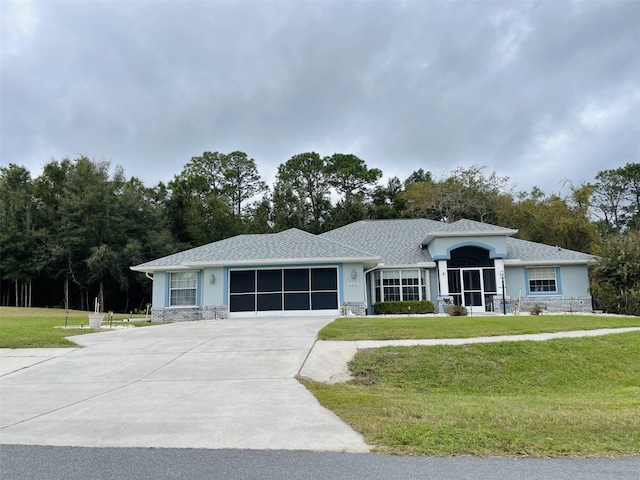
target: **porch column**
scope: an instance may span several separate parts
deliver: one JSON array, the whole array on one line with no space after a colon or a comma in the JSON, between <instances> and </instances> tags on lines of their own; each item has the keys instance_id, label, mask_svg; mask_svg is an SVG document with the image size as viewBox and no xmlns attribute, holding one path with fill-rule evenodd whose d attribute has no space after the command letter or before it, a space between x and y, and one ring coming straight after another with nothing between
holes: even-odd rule
<instances>
[{"instance_id":1,"label":"porch column","mask_svg":"<svg viewBox=\"0 0 640 480\"><path fill-rule=\"evenodd\" d=\"M438 266L439 286L440 290L439 292L440 296L449 296L448 274L447 271L447 260L438 260Z\"/></svg>"},{"instance_id":2,"label":"porch column","mask_svg":"<svg viewBox=\"0 0 640 480\"><path fill-rule=\"evenodd\" d=\"M502 276L504 273L504 260L501 258L499 258L494 260L495 270L496 284L499 295L502 296L502 292L501 287Z\"/></svg>"},{"instance_id":3,"label":"porch column","mask_svg":"<svg viewBox=\"0 0 640 480\"><path fill-rule=\"evenodd\" d=\"M503 284L503 278L505 277L504 262L503 258L499 258L494 261L495 266L495 270L497 293L496 297L500 299L501 308L504 309L504 302L507 300L503 298L503 295L506 296L506 292L503 292L502 286Z\"/></svg>"}]
</instances>

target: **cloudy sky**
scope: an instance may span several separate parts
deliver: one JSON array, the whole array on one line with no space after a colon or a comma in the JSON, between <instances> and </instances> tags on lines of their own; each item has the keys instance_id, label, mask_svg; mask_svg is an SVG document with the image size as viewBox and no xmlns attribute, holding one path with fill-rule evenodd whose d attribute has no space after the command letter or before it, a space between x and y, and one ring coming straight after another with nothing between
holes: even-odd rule
<instances>
[{"instance_id":1,"label":"cloudy sky","mask_svg":"<svg viewBox=\"0 0 640 480\"><path fill-rule=\"evenodd\" d=\"M459 166L483 165L509 178L520 192L539 186L547 193L562 192L565 179L578 184L593 179L597 172L640 160L640 0L546 1L192 1L166 0L58 1L1 0L1 92L0 157L2 165L14 163L27 167L35 178L48 161L84 155L124 166L126 175L140 177L148 186L171 180L191 158L205 151L243 151L256 160L261 175L271 183L278 165L297 153L315 151L321 154L354 153L389 176L404 178L420 167L439 177Z\"/></svg>"}]
</instances>

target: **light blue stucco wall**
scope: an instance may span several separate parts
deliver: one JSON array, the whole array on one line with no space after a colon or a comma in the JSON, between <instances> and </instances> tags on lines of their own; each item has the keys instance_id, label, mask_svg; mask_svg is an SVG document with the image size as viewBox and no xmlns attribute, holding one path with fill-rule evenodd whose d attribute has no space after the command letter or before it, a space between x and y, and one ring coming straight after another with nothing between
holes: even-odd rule
<instances>
[{"instance_id":1,"label":"light blue stucco wall","mask_svg":"<svg viewBox=\"0 0 640 480\"><path fill-rule=\"evenodd\" d=\"M199 306L215 306L228 305L228 283L229 267L214 267L201 270L199 277L197 297ZM364 302L363 264L359 263L351 263L345 264L334 263L330 264L309 264L299 265L299 267L338 267L338 280L339 302ZM168 272L157 271L153 274L152 301L152 306L159 309L168 307ZM242 267L248 269L295 268L295 265L260 265L256 266ZM357 277L355 281L351 278L351 273L355 269ZM214 283L210 282L212 274L215 278ZM354 287L349 285L356 282Z\"/></svg>"},{"instance_id":2,"label":"light blue stucco wall","mask_svg":"<svg viewBox=\"0 0 640 480\"><path fill-rule=\"evenodd\" d=\"M341 280L343 287L342 289L343 295L340 301L343 302L365 302L365 293L366 283L364 280L364 269L362 263L343 263L342 276ZM352 279L352 272L356 271L356 278Z\"/></svg>"},{"instance_id":3,"label":"light blue stucco wall","mask_svg":"<svg viewBox=\"0 0 640 480\"><path fill-rule=\"evenodd\" d=\"M201 296L202 300L202 305L207 306L218 306L223 305L225 288L225 273L223 267L217 267L215 268L205 268L203 271L202 294ZM211 276L214 275L214 284L211 283Z\"/></svg>"},{"instance_id":4,"label":"light blue stucco wall","mask_svg":"<svg viewBox=\"0 0 640 480\"><path fill-rule=\"evenodd\" d=\"M588 267L585 265L565 265L559 267L559 281L562 287L562 295L567 296L589 296Z\"/></svg>"},{"instance_id":5,"label":"light blue stucco wall","mask_svg":"<svg viewBox=\"0 0 640 480\"><path fill-rule=\"evenodd\" d=\"M505 258L507 254L506 236L479 236L477 237L450 237L436 238L429 244L428 249L430 254L434 261L441 260L450 260L450 251L465 246L476 246L490 251L491 258Z\"/></svg>"},{"instance_id":6,"label":"light blue stucco wall","mask_svg":"<svg viewBox=\"0 0 640 480\"><path fill-rule=\"evenodd\" d=\"M505 282L506 294L515 300L520 297L551 296L555 295L569 297L586 297L590 295L589 290L588 266L584 265L563 265L561 266L554 266L556 272L558 291L554 293L550 292L529 292L528 283L528 275L525 267L505 267ZM498 293L501 294L501 285L498 285Z\"/></svg>"},{"instance_id":7,"label":"light blue stucco wall","mask_svg":"<svg viewBox=\"0 0 640 480\"><path fill-rule=\"evenodd\" d=\"M166 276L166 272L156 272L153 274L152 289L152 308L160 309L165 307Z\"/></svg>"}]
</instances>

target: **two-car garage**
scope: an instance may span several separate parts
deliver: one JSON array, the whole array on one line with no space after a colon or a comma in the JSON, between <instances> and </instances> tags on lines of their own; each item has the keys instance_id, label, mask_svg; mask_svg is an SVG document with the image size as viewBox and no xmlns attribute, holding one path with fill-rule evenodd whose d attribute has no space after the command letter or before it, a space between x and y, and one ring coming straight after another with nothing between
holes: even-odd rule
<instances>
[{"instance_id":1,"label":"two-car garage","mask_svg":"<svg viewBox=\"0 0 640 480\"><path fill-rule=\"evenodd\" d=\"M231 316L272 315L301 314L336 315L339 311L339 298L338 268L334 266L324 266L320 267L311 267L251 269L235 269L229 270L229 311Z\"/></svg>"}]
</instances>

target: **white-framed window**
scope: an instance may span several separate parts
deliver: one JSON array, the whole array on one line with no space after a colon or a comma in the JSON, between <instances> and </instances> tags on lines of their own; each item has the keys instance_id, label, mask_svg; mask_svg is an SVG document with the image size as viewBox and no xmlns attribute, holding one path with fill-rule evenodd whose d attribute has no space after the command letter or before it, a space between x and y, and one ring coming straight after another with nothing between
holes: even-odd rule
<instances>
[{"instance_id":1,"label":"white-framed window","mask_svg":"<svg viewBox=\"0 0 640 480\"><path fill-rule=\"evenodd\" d=\"M375 302L395 301L427 300L427 272L415 269L409 270L378 270L374 272Z\"/></svg>"},{"instance_id":2,"label":"white-framed window","mask_svg":"<svg viewBox=\"0 0 640 480\"><path fill-rule=\"evenodd\" d=\"M173 272L169 273L169 306L197 306L197 271L185 271L183 272Z\"/></svg>"},{"instance_id":3,"label":"white-framed window","mask_svg":"<svg viewBox=\"0 0 640 480\"><path fill-rule=\"evenodd\" d=\"M556 267L531 267L527 269L528 276L529 290L532 293L555 293L558 291Z\"/></svg>"}]
</instances>

